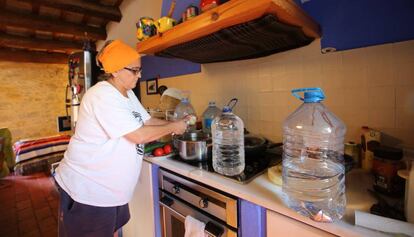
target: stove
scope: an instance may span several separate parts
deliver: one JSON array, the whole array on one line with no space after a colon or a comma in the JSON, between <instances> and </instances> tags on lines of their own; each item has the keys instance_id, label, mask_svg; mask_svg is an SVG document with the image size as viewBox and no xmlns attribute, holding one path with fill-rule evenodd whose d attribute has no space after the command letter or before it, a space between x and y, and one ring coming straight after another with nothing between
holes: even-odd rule
<instances>
[{"instance_id":1,"label":"stove","mask_svg":"<svg viewBox=\"0 0 414 237\"><path fill-rule=\"evenodd\" d=\"M245 167L244 171L240 174L235 176L226 176L218 173L214 171L212 164L212 159L210 154L206 161L201 162L187 161L182 159L178 154L169 158L176 161L182 162L197 168L208 171L215 174L220 175L233 181L244 184L248 183L258 176L264 173L267 169L269 167L276 165L280 163L282 159L282 145L279 143L269 143L265 151L260 154L247 156L245 158Z\"/></svg>"}]
</instances>

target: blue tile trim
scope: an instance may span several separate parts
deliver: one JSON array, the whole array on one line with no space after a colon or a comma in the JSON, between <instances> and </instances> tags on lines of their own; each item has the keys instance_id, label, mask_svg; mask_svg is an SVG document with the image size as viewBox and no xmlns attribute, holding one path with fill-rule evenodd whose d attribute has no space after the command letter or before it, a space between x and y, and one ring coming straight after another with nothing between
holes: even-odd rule
<instances>
[{"instance_id":1,"label":"blue tile trim","mask_svg":"<svg viewBox=\"0 0 414 237\"><path fill-rule=\"evenodd\" d=\"M172 77L182 75L197 73L201 72L201 65L199 64L180 59L176 59L166 58L154 56L145 56L141 58L142 69L143 68L140 81L146 81L146 80L159 77L160 79L163 78Z\"/></svg>"},{"instance_id":2,"label":"blue tile trim","mask_svg":"<svg viewBox=\"0 0 414 237\"><path fill-rule=\"evenodd\" d=\"M239 235L242 237L266 237L266 209L262 207L248 201L240 199L239 202L239 219L240 223L239 230Z\"/></svg>"},{"instance_id":3,"label":"blue tile trim","mask_svg":"<svg viewBox=\"0 0 414 237\"><path fill-rule=\"evenodd\" d=\"M154 209L154 213L155 233L155 237L161 237L161 220L160 216L159 197L159 178L158 174L159 166L152 164L151 164L152 184L152 188L154 200L153 201Z\"/></svg>"}]
</instances>

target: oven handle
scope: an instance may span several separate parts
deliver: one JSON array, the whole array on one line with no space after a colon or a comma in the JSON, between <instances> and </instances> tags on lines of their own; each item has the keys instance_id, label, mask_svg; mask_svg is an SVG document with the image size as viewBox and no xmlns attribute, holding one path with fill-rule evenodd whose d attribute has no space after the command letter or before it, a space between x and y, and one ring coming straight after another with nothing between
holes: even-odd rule
<instances>
[{"instance_id":1,"label":"oven handle","mask_svg":"<svg viewBox=\"0 0 414 237\"><path fill-rule=\"evenodd\" d=\"M221 237L224 232L223 228L209 221L205 226L205 231L204 229L205 234L209 237ZM159 200L160 205L167 209L173 213L177 215L181 218L183 222L185 221L186 217L180 213L170 207L174 202L174 200L168 197L164 196Z\"/></svg>"}]
</instances>

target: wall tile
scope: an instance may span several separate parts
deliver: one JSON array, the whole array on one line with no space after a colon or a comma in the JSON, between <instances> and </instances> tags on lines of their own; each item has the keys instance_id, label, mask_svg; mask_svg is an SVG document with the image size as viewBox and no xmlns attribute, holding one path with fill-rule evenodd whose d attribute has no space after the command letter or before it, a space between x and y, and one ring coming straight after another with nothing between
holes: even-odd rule
<instances>
[{"instance_id":1,"label":"wall tile","mask_svg":"<svg viewBox=\"0 0 414 237\"><path fill-rule=\"evenodd\" d=\"M396 90L396 107L399 108L406 108L412 111L414 110L414 86L406 86L404 87L397 87Z\"/></svg>"},{"instance_id":2,"label":"wall tile","mask_svg":"<svg viewBox=\"0 0 414 237\"><path fill-rule=\"evenodd\" d=\"M401 129L403 129L414 130L414 109L410 110L407 108L397 108L396 113L396 128Z\"/></svg>"},{"instance_id":3,"label":"wall tile","mask_svg":"<svg viewBox=\"0 0 414 237\"><path fill-rule=\"evenodd\" d=\"M414 143L413 119L414 103L414 41L391 44L324 54L320 54L320 41L316 40L309 46L273 55L268 57L240 62L211 64L203 65L202 73L190 77L182 76L169 79L164 79L167 86L195 90L200 96L194 97L195 103L200 106L200 110L204 110L209 97L217 97L216 101L224 103L234 95L240 97L239 107L235 110L243 119L247 128L254 133L261 133L273 139L282 140L282 122L301 105L301 101L292 96L291 90L297 88L318 86L323 88L327 96L324 104L347 124L348 131L345 139L359 141L360 126L368 125L390 134L389 137L395 137L407 144ZM155 104L156 99L144 95L143 103L151 105ZM394 143L397 139L387 139ZM187 82L194 79L194 83Z\"/></svg>"},{"instance_id":4,"label":"wall tile","mask_svg":"<svg viewBox=\"0 0 414 237\"><path fill-rule=\"evenodd\" d=\"M404 62L400 64L399 63L398 68L395 69L396 81L396 85L399 86L414 86L414 62ZM412 55L413 56L414 58L414 55Z\"/></svg>"},{"instance_id":5,"label":"wall tile","mask_svg":"<svg viewBox=\"0 0 414 237\"><path fill-rule=\"evenodd\" d=\"M394 87L372 87L368 92L368 102L370 107L373 108L388 108L386 109L394 108L396 104L396 100L395 89Z\"/></svg>"},{"instance_id":6,"label":"wall tile","mask_svg":"<svg viewBox=\"0 0 414 237\"><path fill-rule=\"evenodd\" d=\"M259 91L262 92L271 92L273 87L272 78L270 74L267 74L260 77L259 77L258 81L259 87Z\"/></svg>"},{"instance_id":7,"label":"wall tile","mask_svg":"<svg viewBox=\"0 0 414 237\"><path fill-rule=\"evenodd\" d=\"M367 48L358 48L356 49L343 51L342 54L342 65L346 68L352 68L357 69L366 68L367 66Z\"/></svg>"},{"instance_id":8,"label":"wall tile","mask_svg":"<svg viewBox=\"0 0 414 237\"><path fill-rule=\"evenodd\" d=\"M333 53L328 53L324 54L320 57L321 61L321 69L324 71L338 71L342 68L343 62L343 56L341 52L331 52Z\"/></svg>"},{"instance_id":9,"label":"wall tile","mask_svg":"<svg viewBox=\"0 0 414 237\"><path fill-rule=\"evenodd\" d=\"M363 88L366 90L367 87L369 87L368 83L369 79L372 79L372 77L368 78L368 70L367 68L355 67L357 68L349 67L344 67L343 69L338 72L341 73L343 77L344 82L343 80L342 88Z\"/></svg>"},{"instance_id":10,"label":"wall tile","mask_svg":"<svg viewBox=\"0 0 414 237\"><path fill-rule=\"evenodd\" d=\"M368 111L368 116L369 122L368 126L373 127L378 129L389 128L395 128L396 125L395 110L394 108L388 109L390 108L370 108Z\"/></svg>"},{"instance_id":11,"label":"wall tile","mask_svg":"<svg viewBox=\"0 0 414 237\"><path fill-rule=\"evenodd\" d=\"M266 122L272 122L274 119L274 115L273 111L274 107L272 106L261 106L259 107L260 113L260 120Z\"/></svg>"},{"instance_id":12,"label":"wall tile","mask_svg":"<svg viewBox=\"0 0 414 237\"><path fill-rule=\"evenodd\" d=\"M410 62L414 62L414 56L413 58L414 52L414 41L412 40L410 41L401 42L393 44L392 45L392 50L393 52L392 57L396 67L398 67L398 65Z\"/></svg>"},{"instance_id":13,"label":"wall tile","mask_svg":"<svg viewBox=\"0 0 414 237\"><path fill-rule=\"evenodd\" d=\"M347 84L347 79L343 73L339 73L342 71L332 70L324 70L323 69L321 79L322 77L322 83L324 90L335 89L341 88L345 88Z\"/></svg>"}]
</instances>

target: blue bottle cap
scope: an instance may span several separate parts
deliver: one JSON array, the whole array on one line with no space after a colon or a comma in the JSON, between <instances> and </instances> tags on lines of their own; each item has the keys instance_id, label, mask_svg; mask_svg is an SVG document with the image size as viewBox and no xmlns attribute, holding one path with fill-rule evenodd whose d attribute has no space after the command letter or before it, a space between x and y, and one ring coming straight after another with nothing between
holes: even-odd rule
<instances>
[{"instance_id":1,"label":"blue bottle cap","mask_svg":"<svg viewBox=\"0 0 414 237\"><path fill-rule=\"evenodd\" d=\"M224 106L223 110L223 114L224 113L232 112L232 109L228 106Z\"/></svg>"},{"instance_id":2,"label":"blue bottle cap","mask_svg":"<svg viewBox=\"0 0 414 237\"><path fill-rule=\"evenodd\" d=\"M325 96L322 89L320 88L302 88L300 89L296 89L292 90L292 94L297 98L305 102L306 103L314 103L319 102L324 100ZM299 92L304 92L304 98L303 98L297 93L301 93Z\"/></svg>"}]
</instances>

